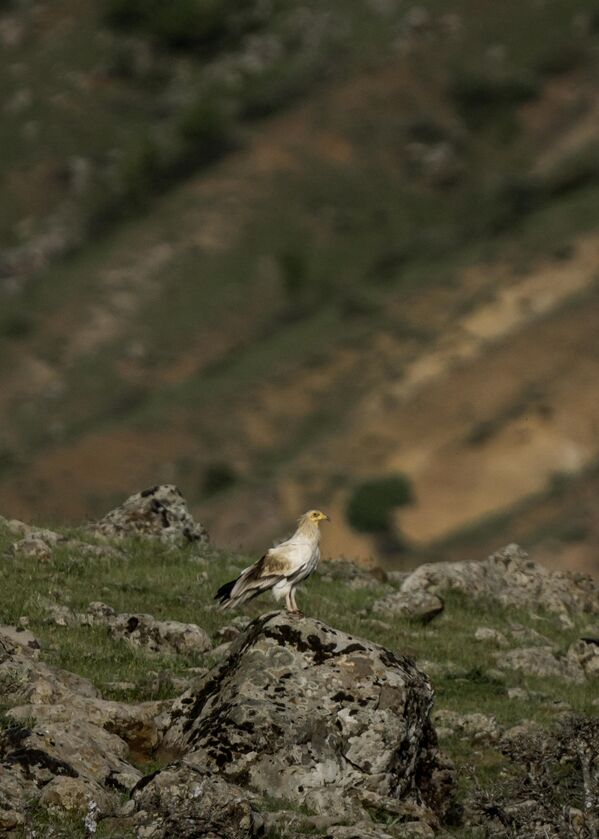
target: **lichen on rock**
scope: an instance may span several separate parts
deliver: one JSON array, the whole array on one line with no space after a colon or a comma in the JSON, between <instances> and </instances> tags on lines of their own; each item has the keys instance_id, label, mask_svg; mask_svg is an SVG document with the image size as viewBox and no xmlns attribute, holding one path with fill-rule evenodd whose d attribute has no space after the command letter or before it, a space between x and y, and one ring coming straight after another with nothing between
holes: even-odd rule
<instances>
[{"instance_id":1,"label":"lichen on rock","mask_svg":"<svg viewBox=\"0 0 599 839\"><path fill-rule=\"evenodd\" d=\"M197 543L205 543L209 541L208 532L204 526L193 519L183 495L175 485L164 484L155 486L130 496L123 504L111 511L98 521L89 526L89 530L95 535L115 539L134 536L157 539L167 545L176 546Z\"/></svg>"},{"instance_id":2,"label":"lichen on rock","mask_svg":"<svg viewBox=\"0 0 599 839\"><path fill-rule=\"evenodd\" d=\"M599 613L599 587L592 577L583 574L549 570L529 559L527 554L517 545L511 544L482 561L439 562L421 565L404 580L401 589L403 593L423 591L438 595L448 591L459 591L470 597L494 600L503 606L542 609L559 614Z\"/></svg>"},{"instance_id":3,"label":"lichen on rock","mask_svg":"<svg viewBox=\"0 0 599 839\"><path fill-rule=\"evenodd\" d=\"M187 781L190 770L248 790L248 794L279 798L321 813L349 816L356 821L368 816L362 802L366 792L375 795L383 812L387 801L410 800L423 804L431 823L436 823L452 794L453 769L437 752L436 737L430 719L434 693L427 677L409 658L394 654L371 642L356 638L314 619L272 612L257 619L234 641L226 659L174 703L163 747L180 754L180 760L170 765L168 789L178 789L178 772ZM165 787L162 772L135 792L138 810L147 812L158 787ZM160 831L157 836L175 835Z\"/></svg>"}]
</instances>

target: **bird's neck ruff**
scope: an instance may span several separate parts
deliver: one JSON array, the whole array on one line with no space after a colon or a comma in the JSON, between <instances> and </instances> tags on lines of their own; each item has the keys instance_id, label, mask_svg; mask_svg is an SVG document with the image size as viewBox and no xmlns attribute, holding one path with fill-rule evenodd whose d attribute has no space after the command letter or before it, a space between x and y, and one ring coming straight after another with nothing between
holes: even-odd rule
<instances>
[{"instance_id":1,"label":"bird's neck ruff","mask_svg":"<svg viewBox=\"0 0 599 839\"><path fill-rule=\"evenodd\" d=\"M302 516L299 520L297 529L293 538L299 538L316 542L320 541L320 531L318 523L304 516Z\"/></svg>"}]
</instances>

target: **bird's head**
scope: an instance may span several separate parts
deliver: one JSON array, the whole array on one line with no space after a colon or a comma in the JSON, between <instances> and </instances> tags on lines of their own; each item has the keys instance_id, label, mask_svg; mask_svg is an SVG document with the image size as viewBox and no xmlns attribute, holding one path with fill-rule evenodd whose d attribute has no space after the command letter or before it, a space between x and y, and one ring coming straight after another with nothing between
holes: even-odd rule
<instances>
[{"instance_id":1,"label":"bird's head","mask_svg":"<svg viewBox=\"0 0 599 839\"><path fill-rule=\"evenodd\" d=\"M330 521L330 517L320 510L315 509L309 511L302 516L302 520L311 522L318 525L321 521Z\"/></svg>"}]
</instances>

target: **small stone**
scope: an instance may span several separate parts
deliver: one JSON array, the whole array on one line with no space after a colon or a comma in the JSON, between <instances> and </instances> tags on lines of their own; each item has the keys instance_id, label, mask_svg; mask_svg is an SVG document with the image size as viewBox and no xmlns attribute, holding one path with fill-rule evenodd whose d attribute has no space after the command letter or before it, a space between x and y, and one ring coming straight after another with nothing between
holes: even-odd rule
<instances>
[{"instance_id":1,"label":"small stone","mask_svg":"<svg viewBox=\"0 0 599 839\"><path fill-rule=\"evenodd\" d=\"M576 683L583 682L585 677L584 670L574 657L566 657L558 658L551 647L532 647L528 648L521 648L496 654L498 668L518 671L530 676L549 677L558 677Z\"/></svg>"},{"instance_id":2,"label":"small stone","mask_svg":"<svg viewBox=\"0 0 599 839\"><path fill-rule=\"evenodd\" d=\"M524 720L516 725L515 725L504 731L502 738L508 742L516 742L524 738L542 733L543 729L541 725L532 720Z\"/></svg>"},{"instance_id":3,"label":"small stone","mask_svg":"<svg viewBox=\"0 0 599 839\"><path fill-rule=\"evenodd\" d=\"M499 682L505 682L506 678L506 674L500 670L494 668L490 668L485 671L486 676L490 681Z\"/></svg>"},{"instance_id":4,"label":"small stone","mask_svg":"<svg viewBox=\"0 0 599 839\"><path fill-rule=\"evenodd\" d=\"M228 625L218 629L215 636L224 642L231 642L239 635L241 630L237 627L232 625Z\"/></svg>"},{"instance_id":5,"label":"small stone","mask_svg":"<svg viewBox=\"0 0 599 839\"><path fill-rule=\"evenodd\" d=\"M425 623L429 622L442 612L444 608L444 601L436 594L420 591L406 592L402 590L388 595L374 603L373 611L379 613L389 613Z\"/></svg>"},{"instance_id":6,"label":"small stone","mask_svg":"<svg viewBox=\"0 0 599 839\"><path fill-rule=\"evenodd\" d=\"M11 550L14 556L21 559L47 561L51 559L52 553L52 549L46 542L39 538L33 536L29 536L15 542L11 546Z\"/></svg>"},{"instance_id":7,"label":"small stone","mask_svg":"<svg viewBox=\"0 0 599 839\"><path fill-rule=\"evenodd\" d=\"M43 788L38 802L43 805L52 809L67 811L77 811L86 814L91 801L98 803L98 799L103 802L104 808L108 806L108 797L100 787L82 778L66 777L58 776L49 781Z\"/></svg>"},{"instance_id":8,"label":"small stone","mask_svg":"<svg viewBox=\"0 0 599 839\"><path fill-rule=\"evenodd\" d=\"M461 714L457 712L445 709L440 709L433 714L433 720L444 732L449 731L453 736L458 735L464 739L469 739L475 742L485 742L494 743L499 740L502 730L494 716L477 713Z\"/></svg>"},{"instance_id":9,"label":"small stone","mask_svg":"<svg viewBox=\"0 0 599 839\"><path fill-rule=\"evenodd\" d=\"M0 832L11 831L23 826L25 823L25 818L23 814L14 810L8 810L0 809Z\"/></svg>"},{"instance_id":10,"label":"small stone","mask_svg":"<svg viewBox=\"0 0 599 839\"><path fill-rule=\"evenodd\" d=\"M512 623L510 629L510 635L515 642L528 645L533 644L537 644L541 646L551 646L551 640L534 629L519 623Z\"/></svg>"},{"instance_id":11,"label":"small stone","mask_svg":"<svg viewBox=\"0 0 599 839\"><path fill-rule=\"evenodd\" d=\"M492 628L484 627L478 627L475 632L475 640L495 644L493 645L504 647L509 645L505 635L499 631Z\"/></svg>"},{"instance_id":12,"label":"small stone","mask_svg":"<svg viewBox=\"0 0 599 839\"><path fill-rule=\"evenodd\" d=\"M529 692L519 687L512 687L507 689L507 695L508 699L512 700L523 701L527 701L531 698Z\"/></svg>"},{"instance_id":13,"label":"small stone","mask_svg":"<svg viewBox=\"0 0 599 839\"><path fill-rule=\"evenodd\" d=\"M106 689L112 691L129 692L137 689L137 685L135 683L126 681L112 681L106 683L105 686Z\"/></svg>"},{"instance_id":14,"label":"small stone","mask_svg":"<svg viewBox=\"0 0 599 839\"><path fill-rule=\"evenodd\" d=\"M20 626L4 626L0 625L0 637L7 638L19 647L23 648L28 654L35 658L39 658L40 646L38 641L30 631Z\"/></svg>"},{"instance_id":15,"label":"small stone","mask_svg":"<svg viewBox=\"0 0 599 839\"><path fill-rule=\"evenodd\" d=\"M599 639L586 637L577 641L570 645L567 655L568 659L578 666L582 668L586 677L592 679L599 677Z\"/></svg>"}]
</instances>

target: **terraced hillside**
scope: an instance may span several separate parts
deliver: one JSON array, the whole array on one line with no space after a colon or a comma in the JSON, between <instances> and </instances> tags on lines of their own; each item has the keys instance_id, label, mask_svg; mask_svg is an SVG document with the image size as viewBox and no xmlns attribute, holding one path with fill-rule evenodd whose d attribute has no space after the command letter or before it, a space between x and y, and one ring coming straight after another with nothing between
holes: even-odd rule
<instances>
[{"instance_id":1,"label":"terraced hillside","mask_svg":"<svg viewBox=\"0 0 599 839\"><path fill-rule=\"evenodd\" d=\"M2 212L3 269L0 356L0 508L5 514L65 521L99 514L131 488L166 480L180 484L223 544L259 545L288 526L297 511L317 503L333 512L328 551L397 562L510 540L512 523L554 563L594 568L598 538L592 500L597 458L597 274L599 195L598 25L593 6L573 2L486 4L434 0L414 6L390 3L273 5L270 14L188 44L98 4L8 4L2 13L6 137L13 143L1 162L7 187ZM415 503L398 511L394 525L411 547L399 558L398 545L356 532L346 521L347 500L360 481L399 472L411 479ZM581 492L589 500L574 531L568 512ZM527 34L542 27L542 40Z\"/></svg>"}]
</instances>

